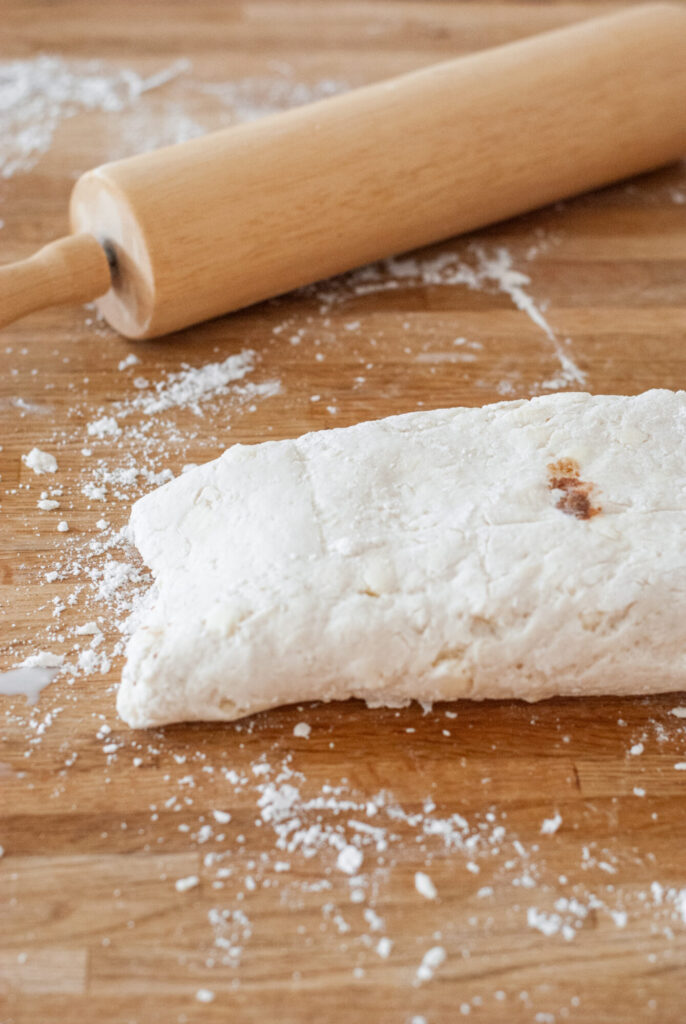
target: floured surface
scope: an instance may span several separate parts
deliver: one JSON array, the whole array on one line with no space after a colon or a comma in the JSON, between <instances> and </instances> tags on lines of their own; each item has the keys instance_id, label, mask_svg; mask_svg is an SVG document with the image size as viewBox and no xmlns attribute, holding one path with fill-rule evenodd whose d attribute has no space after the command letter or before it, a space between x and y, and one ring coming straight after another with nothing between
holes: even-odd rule
<instances>
[{"instance_id":1,"label":"floured surface","mask_svg":"<svg viewBox=\"0 0 686 1024\"><path fill-rule=\"evenodd\" d=\"M632 399L571 393L486 407L417 413L257 446L235 446L219 458L140 500L132 511L131 534L157 584L129 645L117 709L130 726L149 726L196 719L232 719L262 709L303 700L361 698L374 705L473 698L518 698L532 701L551 696L662 692L686 686L686 392L653 391Z\"/></svg>"},{"instance_id":2,"label":"floured surface","mask_svg":"<svg viewBox=\"0 0 686 1024\"><path fill-rule=\"evenodd\" d=\"M482 233L387 262L159 342L134 345L117 338L87 310L48 310L11 327L0 341L0 672L46 652L64 658L55 679L30 706L23 695L0 696L0 887L3 909L0 949L0 1014L20 1024L56 1024L94 1017L109 1024L217 1021L355 1024L364 1016L381 1024L453 1024L464 1017L502 1024L653 1020L682 1022L684 983L686 725L683 694L644 698L472 703L371 711L363 704L295 705L231 724L134 732L115 716L126 620L151 585L150 574L122 533L134 500L237 442L250 444L417 410L477 405L568 390L623 394L684 386L685 167L679 166ZM589 8L548 5L326 4L284 5L181 3L92 5L77 23L51 4L27 19L25 4L4 3L0 86L24 81L48 132L50 144L0 181L0 260L18 259L64 231L68 193L75 175L97 163L576 18ZM15 132L25 107L2 108L0 153L24 158L30 139ZM56 472L37 474L21 461L35 447L57 459ZM430 900L414 886L417 871L430 877L438 896ZM66 110L86 90L91 107Z\"/></svg>"}]
</instances>

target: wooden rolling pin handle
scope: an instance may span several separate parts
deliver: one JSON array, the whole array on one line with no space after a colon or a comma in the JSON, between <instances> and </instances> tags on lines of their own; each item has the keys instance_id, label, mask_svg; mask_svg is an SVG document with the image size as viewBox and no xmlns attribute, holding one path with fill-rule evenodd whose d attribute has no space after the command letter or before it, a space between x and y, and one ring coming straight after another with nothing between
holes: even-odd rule
<instances>
[{"instance_id":1,"label":"wooden rolling pin handle","mask_svg":"<svg viewBox=\"0 0 686 1024\"><path fill-rule=\"evenodd\" d=\"M0 328L31 312L58 304L81 303L95 299L107 292L111 283L111 270L107 252L91 234L78 234L62 238L45 246L28 259L0 267Z\"/></svg>"}]
</instances>

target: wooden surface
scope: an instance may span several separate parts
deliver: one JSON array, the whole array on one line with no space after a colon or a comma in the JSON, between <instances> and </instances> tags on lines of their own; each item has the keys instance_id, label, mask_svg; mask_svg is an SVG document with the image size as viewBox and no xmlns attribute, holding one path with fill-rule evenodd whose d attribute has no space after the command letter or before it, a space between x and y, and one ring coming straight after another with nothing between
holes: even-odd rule
<instances>
[{"instance_id":1,"label":"wooden surface","mask_svg":"<svg viewBox=\"0 0 686 1024\"><path fill-rule=\"evenodd\" d=\"M465 1018L492 1022L682 1022L686 976L686 784L685 721L671 713L684 697L448 706L371 711L359 704L282 709L236 725L180 727L135 735L116 719L113 696L122 661L115 656L108 672L58 678L32 709L20 698L1 697L0 763L0 1020L5 1024L64 1022L306 1021L444 1024ZM212 456L234 441L257 441L424 407L485 402L540 393L561 373L560 352L570 358L592 392L636 393L653 386L682 387L686 370L686 172L683 164L418 254L416 261L328 283L158 342L124 343L85 310L45 310L5 331L0 342L0 670L41 649L67 651L90 640L75 629L98 620L110 652L127 609L95 598L99 553L88 546L125 523L131 501L152 483L109 484L105 502L82 493L102 465L179 469ZM82 111L56 125L52 144L33 166L0 180L0 260L20 259L65 229L69 185L87 167L173 135L183 117L209 129L229 122L234 106L293 101L324 78L355 85L612 8L609 4L384 3L34 3L5 0L0 81L9 61L56 53L71 69L88 56L150 76L185 55L193 67L118 112ZM258 353L246 382L281 381L279 394L241 396L233 385L198 408L169 409L161 416L129 415L136 376L158 383L185 365L202 366L248 348ZM54 477L35 476L20 460L33 446L55 453L60 467ZM336 864L340 847L357 844L364 858L354 879ZM88 435L87 425L116 411L122 435ZM438 946L446 955L429 980L416 976L426 952ZM39 512L40 491L62 487L59 512ZM427 900L413 886L416 870L431 876L438 898ZM174 881L196 875L199 885L179 892ZM117 365L132 352L141 362L120 372ZM309 739L292 735L299 721L311 725ZM530 280L502 276L508 263Z\"/></svg>"}]
</instances>

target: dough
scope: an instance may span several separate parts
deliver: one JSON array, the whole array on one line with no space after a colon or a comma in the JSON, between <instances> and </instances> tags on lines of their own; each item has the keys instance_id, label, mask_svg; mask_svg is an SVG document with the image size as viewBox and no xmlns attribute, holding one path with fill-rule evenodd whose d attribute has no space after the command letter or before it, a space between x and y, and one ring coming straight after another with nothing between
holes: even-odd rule
<instances>
[{"instance_id":1,"label":"dough","mask_svg":"<svg viewBox=\"0 0 686 1024\"><path fill-rule=\"evenodd\" d=\"M531 701L555 695L640 694L686 688L686 393L654 390L633 398L566 393L478 408L420 412L253 446L235 445L216 460L187 473L136 502L131 515L132 536L156 578L156 587L130 641L118 701L119 714L132 726L150 726L182 720L231 718L294 701L359 697L376 706L461 698L521 698Z\"/></svg>"}]
</instances>

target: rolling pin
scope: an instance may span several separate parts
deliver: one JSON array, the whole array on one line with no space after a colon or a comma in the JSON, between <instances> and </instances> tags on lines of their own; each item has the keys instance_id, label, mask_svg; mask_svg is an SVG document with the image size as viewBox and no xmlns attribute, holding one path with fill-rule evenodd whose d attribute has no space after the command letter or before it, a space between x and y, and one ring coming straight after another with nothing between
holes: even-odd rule
<instances>
[{"instance_id":1,"label":"rolling pin","mask_svg":"<svg viewBox=\"0 0 686 1024\"><path fill-rule=\"evenodd\" d=\"M75 183L70 204L71 233L24 261L0 269L0 325L51 304L94 300L110 325L129 338L150 338L183 328L369 262L447 238L679 159L686 153L686 6L657 2L443 63L286 112L90 170Z\"/></svg>"}]
</instances>

